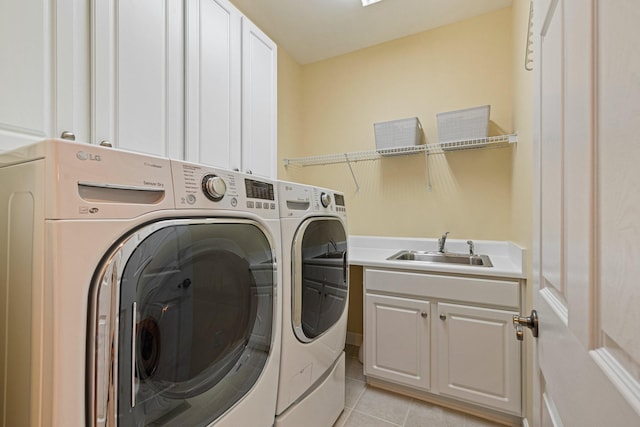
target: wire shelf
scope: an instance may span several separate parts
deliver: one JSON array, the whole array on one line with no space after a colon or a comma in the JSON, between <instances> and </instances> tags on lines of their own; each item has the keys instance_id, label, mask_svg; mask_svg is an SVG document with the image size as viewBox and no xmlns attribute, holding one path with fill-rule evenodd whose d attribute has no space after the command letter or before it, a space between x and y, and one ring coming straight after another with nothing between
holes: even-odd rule
<instances>
[{"instance_id":1,"label":"wire shelf","mask_svg":"<svg viewBox=\"0 0 640 427\"><path fill-rule=\"evenodd\" d=\"M508 146L513 143L517 142L517 134L510 134L484 138L437 143L370 151L350 152L295 158L285 158L283 161L285 166L308 166L378 160L383 158L401 156L412 155L422 153L429 155L434 154L443 154L450 151L454 151L485 148L500 148Z\"/></svg>"}]
</instances>

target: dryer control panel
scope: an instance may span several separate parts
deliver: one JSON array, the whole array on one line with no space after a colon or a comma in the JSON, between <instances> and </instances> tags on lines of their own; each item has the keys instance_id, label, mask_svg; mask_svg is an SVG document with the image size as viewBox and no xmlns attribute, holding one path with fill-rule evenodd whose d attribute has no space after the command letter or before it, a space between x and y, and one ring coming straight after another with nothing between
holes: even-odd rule
<instances>
[{"instance_id":1,"label":"dryer control panel","mask_svg":"<svg viewBox=\"0 0 640 427\"><path fill-rule=\"evenodd\" d=\"M314 213L323 214L334 214L346 218L346 207L344 194L330 189L283 181L278 183L279 187L280 213L282 218L293 217L301 217L305 215Z\"/></svg>"},{"instance_id":2,"label":"dryer control panel","mask_svg":"<svg viewBox=\"0 0 640 427\"><path fill-rule=\"evenodd\" d=\"M252 212L264 218L273 219L279 218L279 212L277 200L277 184L273 181L233 171L193 163L171 160L176 208L191 209L210 209Z\"/></svg>"}]
</instances>

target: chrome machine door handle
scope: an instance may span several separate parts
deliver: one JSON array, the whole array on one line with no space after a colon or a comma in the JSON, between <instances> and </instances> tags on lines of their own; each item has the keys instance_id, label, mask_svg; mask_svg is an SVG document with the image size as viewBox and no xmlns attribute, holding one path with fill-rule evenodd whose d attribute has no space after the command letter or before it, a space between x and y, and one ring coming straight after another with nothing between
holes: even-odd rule
<instances>
[{"instance_id":1,"label":"chrome machine door handle","mask_svg":"<svg viewBox=\"0 0 640 427\"><path fill-rule=\"evenodd\" d=\"M513 315L513 323L516 330L516 338L521 342L524 338L523 326L531 329L533 337L538 337L539 329L538 325L539 325L538 317L536 309L532 311L530 316L525 316Z\"/></svg>"}]
</instances>

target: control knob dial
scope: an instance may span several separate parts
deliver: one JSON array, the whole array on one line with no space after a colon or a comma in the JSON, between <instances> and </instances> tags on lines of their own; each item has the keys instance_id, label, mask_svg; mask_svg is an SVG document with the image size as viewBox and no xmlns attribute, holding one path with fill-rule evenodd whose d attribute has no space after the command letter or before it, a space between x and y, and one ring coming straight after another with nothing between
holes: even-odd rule
<instances>
[{"instance_id":1,"label":"control knob dial","mask_svg":"<svg viewBox=\"0 0 640 427\"><path fill-rule=\"evenodd\" d=\"M324 193L321 193L320 199L322 206L326 208L327 207L331 204L331 195L323 192Z\"/></svg>"},{"instance_id":2,"label":"control knob dial","mask_svg":"<svg viewBox=\"0 0 640 427\"><path fill-rule=\"evenodd\" d=\"M223 198L225 194L227 189L225 181L220 177L212 174L208 174L203 177L202 184L202 189L204 193L207 198L213 201L219 201Z\"/></svg>"}]
</instances>

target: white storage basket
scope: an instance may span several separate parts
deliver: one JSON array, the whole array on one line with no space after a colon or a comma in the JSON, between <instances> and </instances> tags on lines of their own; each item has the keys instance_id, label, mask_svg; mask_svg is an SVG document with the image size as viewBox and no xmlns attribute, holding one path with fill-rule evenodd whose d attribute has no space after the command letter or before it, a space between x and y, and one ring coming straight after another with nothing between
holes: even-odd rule
<instances>
[{"instance_id":1,"label":"white storage basket","mask_svg":"<svg viewBox=\"0 0 640 427\"><path fill-rule=\"evenodd\" d=\"M441 143L464 140L486 138L488 135L490 108L490 104L477 107L440 113L436 113L437 119L439 142Z\"/></svg>"},{"instance_id":2,"label":"white storage basket","mask_svg":"<svg viewBox=\"0 0 640 427\"><path fill-rule=\"evenodd\" d=\"M422 134L422 125L417 117L390 121L377 123L374 123L374 127L376 146L377 151L384 155L391 155L396 154L392 150L397 148L414 146L421 144Z\"/></svg>"}]
</instances>

